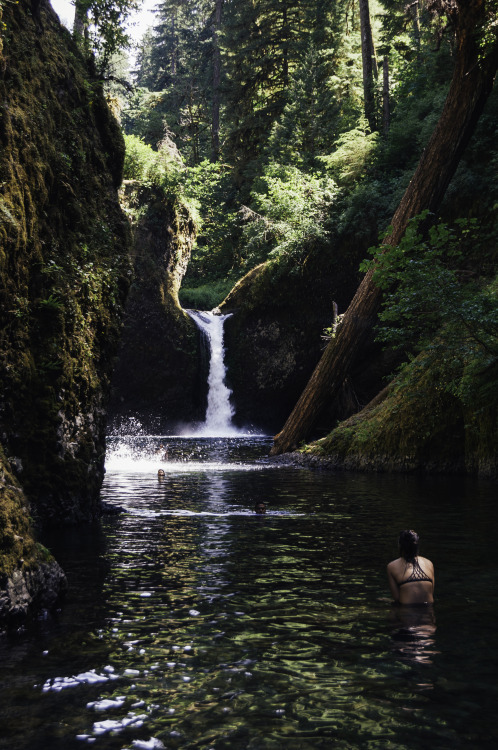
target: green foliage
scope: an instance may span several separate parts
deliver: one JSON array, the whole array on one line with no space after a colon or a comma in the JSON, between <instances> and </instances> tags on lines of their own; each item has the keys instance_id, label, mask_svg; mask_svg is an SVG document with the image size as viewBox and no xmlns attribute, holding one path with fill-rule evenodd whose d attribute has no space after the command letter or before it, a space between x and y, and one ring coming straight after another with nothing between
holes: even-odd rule
<instances>
[{"instance_id":1,"label":"green foliage","mask_svg":"<svg viewBox=\"0 0 498 750\"><path fill-rule=\"evenodd\" d=\"M256 180L251 196L254 209L243 208L242 215L246 222L244 228L246 266L251 267L268 258L280 262L291 263L295 271L304 263L311 248L316 242L325 240L327 236L325 220L337 193L337 185L329 178L305 173L294 167L270 163L266 168L262 177Z\"/></svg>"},{"instance_id":2,"label":"green foliage","mask_svg":"<svg viewBox=\"0 0 498 750\"><path fill-rule=\"evenodd\" d=\"M181 175L183 167L174 148L170 147L169 143L164 141L158 151L154 150L139 137L132 135L125 135L125 142L126 148L124 166L124 178L158 186L178 195L180 191Z\"/></svg>"},{"instance_id":3,"label":"green foliage","mask_svg":"<svg viewBox=\"0 0 498 750\"><path fill-rule=\"evenodd\" d=\"M108 70L110 62L114 55L121 50L130 46L130 38L125 29L125 25L130 13L140 8L139 0L76 0L76 14L85 26L89 21L90 25L84 32L88 34L91 47L95 55L98 69L101 74L105 74Z\"/></svg>"},{"instance_id":4,"label":"green foliage","mask_svg":"<svg viewBox=\"0 0 498 750\"><path fill-rule=\"evenodd\" d=\"M374 260L363 263L362 270L374 269L374 281L385 292L377 338L392 347L401 348L410 353L425 352L421 360L426 367L434 356L446 366L444 388L465 402L476 397L477 380L483 379L478 388L485 388L489 382L483 373L490 373L495 384L498 359L498 281L489 277L487 281L476 277L469 261L476 252L476 245L479 241L478 225L475 220L456 220L454 227L441 222L425 230L429 212L424 212L410 223L400 244L395 247L384 245L373 251Z\"/></svg>"},{"instance_id":5,"label":"green foliage","mask_svg":"<svg viewBox=\"0 0 498 750\"><path fill-rule=\"evenodd\" d=\"M56 312L64 308L64 304L59 298L57 294L50 294L46 299L40 300L39 304L44 310Z\"/></svg>"},{"instance_id":6,"label":"green foliage","mask_svg":"<svg viewBox=\"0 0 498 750\"><path fill-rule=\"evenodd\" d=\"M203 310L211 310L219 305L227 295L232 288L233 282L229 280L220 280L194 287L182 286L179 295L180 302L183 308Z\"/></svg>"},{"instance_id":7,"label":"green foliage","mask_svg":"<svg viewBox=\"0 0 498 750\"><path fill-rule=\"evenodd\" d=\"M275 160L302 165L321 148L320 139L333 140L335 123L330 122L330 114L340 109L339 101L334 102L327 79L333 73L334 53L345 33L344 19L347 3L342 0L332 4L325 1L300 0L294 3L280 3L273 0L261 0L256 3L226 3L222 38L223 62L226 71L225 98L226 102L225 117L226 127L225 158L235 164L239 183L249 182L261 170L261 158L274 124L278 122L277 129L269 144L270 153ZM281 141L288 137L290 141L288 146ZM328 138L326 133L327 115L329 131Z\"/></svg>"},{"instance_id":8,"label":"green foliage","mask_svg":"<svg viewBox=\"0 0 498 750\"><path fill-rule=\"evenodd\" d=\"M43 545L39 542L36 542L36 548L40 561L44 563L49 563L54 561L54 558L50 550Z\"/></svg>"},{"instance_id":9,"label":"green foliage","mask_svg":"<svg viewBox=\"0 0 498 750\"><path fill-rule=\"evenodd\" d=\"M268 144L268 152L275 161L292 164L301 168L316 168L319 155L329 151L334 137L334 131L339 127L340 113L340 105L338 99L330 95L330 88L327 84L333 63L331 50L317 50L314 44L310 43L302 61L292 77L288 93L288 99L281 116L274 124Z\"/></svg>"},{"instance_id":10,"label":"green foliage","mask_svg":"<svg viewBox=\"0 0 498 750\"><path fill-rule=\"evenodd\" d=\"M199 165L185 169L182 185L185 195L198 206L202 220L185 282L188 286L198 282L202 286L207 280L224 279L233 272L234 267L238 268L237 246L238 224L237 216L234 206L235 192L231 178L231 170L227 165L203 160Z\"/></svg>"},{"instance_id":11,"label":"green foliage","mask_svg":"<svg viewBox=\"0 0 498 750\"><path fill-rule=\"evenodd\" d=\"M196 165L210 153L210 125L212 101L212 61L213 55L212 18L213 4L208 0L190 0L189 4L180 0L162 0L156 7L157 21L152 32L144 37L139 51L136 79L141 89L160 94L149 114L151 123L145 129L156 132L160 115L181 149L186 164ZM145 124L141 115L143 131Z\"/></svg>"},{"instance_id":12,"label":"green foliage","mask_svg":"<svg viewBox=\"0 0 498 750\"><path fill-rule=\"evenodd\" d=\"M381 156L383 166L393 171L405 169L411 174L416 161L432 133L443 107L448 88L448 81L436 83L430 87L422 87L420 78L415 84L412 80L413 85L399 86L399 100L396 104L388 138L384 144Z\"/></svg>"},{"instance_id":13,"label":"green foliage","mask_svg":"<svg viewBox=\"0 0 498 750\"><path fill-rule=\"evenodd\" d=\"M130 179L148 181L155 181L161 172L162 165L157 152L152 149L149 145L145 144L141 138L133 135L125 135L125 142L126 148L123 175L125 179Z\"/></svg>"},{"instance_id":14,"label":"green foliage","mask_svg":"<svg viewBox=\"0 0 498 750\"><path fill-rule=\"evenodd\" d=\"M166 116L165 91L153 92L141 87L135 87L127 96L126 100L121 113L121 121L124 132L129 135L135 135L154 148L161 141L168 126Z\"/></svg>"},{"instance_id":15,"label":"green foliage","mask_svg":"<svg viewBox=\"0 0 498 750\"><path fill-rule=\"evenodd\" d=\"M333 153L319 158L339 185L347 187L352 187L354 183L359 182L365 175L368 169L373 163L380 134L368 132L368 123L362 117L358 126L342 134L338 139L335 145L336 147Z\"/></svg>"}]
</instances>

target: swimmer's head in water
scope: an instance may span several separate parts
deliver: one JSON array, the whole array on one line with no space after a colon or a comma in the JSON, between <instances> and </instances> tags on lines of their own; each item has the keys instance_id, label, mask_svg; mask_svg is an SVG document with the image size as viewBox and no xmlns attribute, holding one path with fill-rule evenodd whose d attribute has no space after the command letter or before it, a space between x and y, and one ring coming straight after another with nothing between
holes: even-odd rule
<instances>
[{"instance_id":1,"label":"swimmer's head in water","mask_svg":"<svg viewBox=\"0 0 498 750\"><path fill-rule=\"evenodd\" d=\"M158 472L158 477L165 477L165 471L161 469L159 469Z\"/></svg>"},{"instance_id":2,"label":"swimmer's head in water","mask_svg":"<svg viewBox=\"0 0 498 750\"><path fill-rule=\"evenodd\" d=\"M255 504L255 508L254 509L257 514L265 514L266 512L266 507L265 503L261 502L259 502Z\"/></svg>"},{"instance_id":3,"label":"swimmer's head in water","mask_svg":"<svg viewBox=\"0 0 498 750\"><path fill-rule=\"evenodd\" d=\"M398 541L400 553L403 558L408 561L414 558L418 555L419 537L417 533L413 530L404 530L400 532Z\"/></svg>"}]
</instances>

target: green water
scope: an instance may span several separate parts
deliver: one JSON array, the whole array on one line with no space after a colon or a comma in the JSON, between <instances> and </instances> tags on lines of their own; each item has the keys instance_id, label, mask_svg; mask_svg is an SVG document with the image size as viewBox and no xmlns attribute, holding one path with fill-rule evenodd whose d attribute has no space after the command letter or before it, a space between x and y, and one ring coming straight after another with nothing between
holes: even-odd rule
<instances>
[{"instance_id":1,"label":"green water","mask_svg":"<svg viewBox=\"0 0 498 750\"><path fill-rule=\"evenodd\" d=\"M112 445L102 498L127 512L105 518L100 526L61 531L47 541L67 572L71 590L58 616L42 618L26 631L0 640L0 748L8 750L70 750L89 746L97 748L310 749L495 748L498 742L495 713L498 696L498 658L494 645L498 607L498 517L495 483L452 478L342 474L269 466L262 460L270 443L261 439L192 440L164 439L132 440L127 447ZM415 528L422 537L422 551L436 566L436 604L433 611L399 611L390 605L384 565L396 555L396 536L405 527ZM255 516L253 506L261 498L268 504L266 517ZM167 462L153 452L161 442L169 445ZM165 469L165 479L158 481L157 468Z\"/></svg>"}]
</instances>

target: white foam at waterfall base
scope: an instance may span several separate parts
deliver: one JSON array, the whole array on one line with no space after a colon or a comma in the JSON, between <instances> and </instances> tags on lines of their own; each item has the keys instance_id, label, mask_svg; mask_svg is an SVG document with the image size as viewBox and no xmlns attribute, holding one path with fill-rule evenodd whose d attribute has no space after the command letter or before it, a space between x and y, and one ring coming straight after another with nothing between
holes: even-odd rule
<instances>
[{"instance_id":1,"label":"white foam at waterfall base","mask_svg":"<svg viewBox=\"0 0 498 750\"><path fill-rule=\"evenodd\" d=\"M226 369L224 361L224 323L231 315L217 315L211 312L191 310L186 311L208 338L210 345L210 360L208 380L208 395L205 422L195 427L186 427L182 434L186 437L227 437L247 435L247 431L241 430L233 425L234 409L230 399L232 393L226 384Z\"/></svg>"},{"instance_id":2,"label":"white foam at waterfall base","mask_svg":"<svg viewBox=\"0 0 498 750\"><path fill-rule=\"evenodd\" d=\"M219 461L191 459L187 458L164 460L160 457L152 455L145 450L139 450L124 442L106 451L106 473L128 473L147 474L155 476L160 468L167 474L223 471L229 469L233 471L252 471L263 468L263 465L258 466L251 463L233 462L225 460Z\"/></svg>"}]
</instances>

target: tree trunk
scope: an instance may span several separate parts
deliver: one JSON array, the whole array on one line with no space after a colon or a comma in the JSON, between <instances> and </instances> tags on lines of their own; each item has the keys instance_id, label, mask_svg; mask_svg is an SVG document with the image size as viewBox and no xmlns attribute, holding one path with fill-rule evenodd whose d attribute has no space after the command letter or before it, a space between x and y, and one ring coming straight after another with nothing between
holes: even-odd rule
<instances>
[{"instance_id":1,"label":"tree trunk","mask_svg":"<svg viewBox=\"0 0 498 750\"><path fill-rule=\"evenodd\" d=\"M486 18L484 0L459 0L456 21L455 69L447 98L438 122L408 187L392 219L392 231L385 244L397 245L404 234L408 221L425 209L436 211L476 125L491 90L498 65L498 44L496 40L485 56L479 44L480 38L476 31ZM294 449L299 442L307 438L326 404L335 398L376 319L381 303L381 293L372 280L373 270L369 270L361 283L338 328L336 337L330 342L297 403L282 430L275 438L270 454L275 455Z\"/></svg>"},{"instance_id":2,"label":"tree trunk","mask_svg":"<svg viewBox=\"0 0 498 750\"><path fill-rule=\"evenodd\" d=\"M289 52L288 45L286 42L283 47L282 75L283 89L287 90L289 83ZM287 3L283 3L283 11L282 24L284 39L289 39L288 17L287 10Z\"/></svg>"},{"instance_id":3,"label":"tree trunk","mask_svg":"<svg viewBox=\"0 0 498 750\"><path fill-rule=\"evenodd\" d=\"M390 126L390 106L389 83L389 66L388 57L386 56L383 60L383 131L386 136L388 134Z\"/></svg>"},{"instance_id":4,"label":"tree trunk","mask_svg":"<svg viewBox=\"0 0 498 750\"><path fill-rule=\"evenodd\" d=\"M413 25L413 31L414 37L418 50L420 50L421 42L421 35L419 15L419 4L418 0L415 0L411 5L410 10L412 15Z\"/></svg>"},{"instance_id":5,"label":"tree trunk","mask_svg":"<svg viewBox=\"0 0 498 750\"><path fill-rule=\"evenodd\" d=\"M88 20L87 11L83 4L80 0L76 0L75 5L75 13L73 27L73 36L79 44L86 46L88 42Z\"/></svg>"},{"instance_id":6,"label":"tree trunk","mask_svg":"<svg viewBox=\"0 0 498 750\"><path fill-rule=\"evenodd\" d=\"M374 74L373 65L374 57L373 40L370 19L368 0L359 0L361 35L362 61L364 100L364 108L365 116L372 132L376 130L375 95L374 86Z\"/></svg>"},{"instance_id":7,"label":"tree trunk","mask_svg":"<svg viewBox=\"0 0 498 750\"><path fill-rule=\"evenodd\" d=\"M171 22L172 47L171 62L171 78L175 80L177 69L178 45L176 35L176 16L173 14Z\"/></svg>"},{"instance_id":8,"label":"tree trunk","mask_svg":"<svg viewBox=\"0 0 498 750\"><path fill-rule=\"evenodd\" d=\"M212 112L212 136L211 140L212 144L211 161L216 162L218 161L220 149L219 140L220 112L220 91L221 69L221 56L218 37L221 26L221 17L223 0L216 0L215 9L215 18L212 32L213 38L213 89Z\"/></svg>"}]
</instances>

